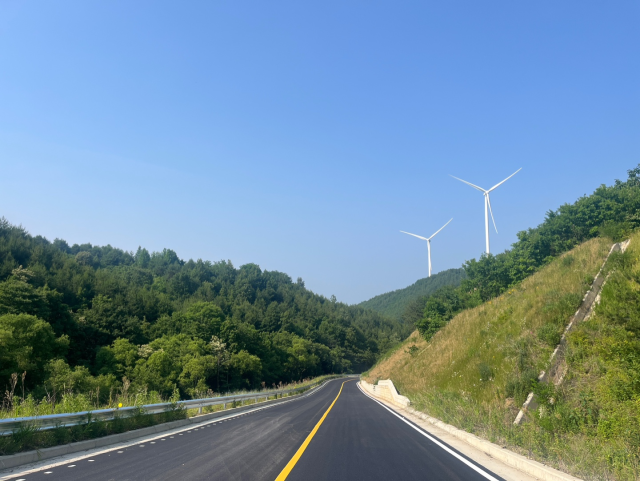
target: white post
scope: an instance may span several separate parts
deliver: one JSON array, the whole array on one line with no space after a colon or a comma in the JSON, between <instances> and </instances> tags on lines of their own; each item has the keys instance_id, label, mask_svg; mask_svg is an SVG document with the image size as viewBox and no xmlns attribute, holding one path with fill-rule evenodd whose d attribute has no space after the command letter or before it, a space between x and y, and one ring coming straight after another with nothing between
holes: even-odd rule
<instances>
[{"instance_id":1,"label":"white post","mask_svg":"<svg viewBox=\"0 0 640 481\"><path fill-rule=\"evenodd\" d=\"M427 240L428 244L428 277L432 277L431 276L432 271L431 258L430 239Z\"/></svg>"},{"instance_id":2,"label":"white post","mask_svg":"<svg viewBox=\"0 0 640 481\"><path fill-rule=\"evenodd\" d=\"M488 198L488 193L484 193L485 199L485 224L486 246L486 250L487 256L490 252L489 229L489 225Z\"/></svg>"}]
</instances>

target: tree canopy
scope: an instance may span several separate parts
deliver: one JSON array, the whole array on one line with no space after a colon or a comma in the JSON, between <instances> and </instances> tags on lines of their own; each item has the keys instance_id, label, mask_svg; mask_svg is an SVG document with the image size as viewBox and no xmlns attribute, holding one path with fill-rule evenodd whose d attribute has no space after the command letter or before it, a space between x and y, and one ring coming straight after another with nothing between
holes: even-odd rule
<instances>
[{"instance_id":1,"label":"tree canopy","mask_svg":"<svg viewBox=\"0 0 640 481\"><path fill-rule=\"evenodd\" d=\"M452 286L457 287L466 277L464 269L459 268L442 271L430 277L420 279L408 287L381 294L359 304L362 307L372 309L394 319L400 319L411 324L416 320L413 312L416 302L420 303L420 299L428 296L444 286Z\"/></svg>"},{"instance_id":2,"label":"tree canopy","mask_svg":"<svg viewBox=\"0 0 640 481\"><path fill-rule=\"evenodd\" d=\"M168 397L177 386L183 396L201 395L209 390L217 392L289 382L327 373L359 372L370 367L380 353L409 333L403 324L366 308L346 305L308 291L301 278L294 282L288 275L275 271L264 271L255 263L236 268L228 261L181 260L174 251L150 252L140 246L134 254L110 246L70 245L63 240L34 236L3 218L0 222L0 378L7 384L12 373L27 373L25 383L37 396L52 391L94 389L107 394L111 389L131 386L156 391Z\"/></svg>"}]
</instances>

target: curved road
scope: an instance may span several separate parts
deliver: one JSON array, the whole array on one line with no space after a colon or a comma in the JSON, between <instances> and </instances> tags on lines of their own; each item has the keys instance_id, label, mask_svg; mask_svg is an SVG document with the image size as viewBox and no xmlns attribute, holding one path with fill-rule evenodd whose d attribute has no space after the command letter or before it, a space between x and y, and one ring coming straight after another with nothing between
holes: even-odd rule
<instances>
[{"instance_id":1,"label":"curved road","mask_svg":"<svg viewBox=\"0 0 640 481\"><path fill-rule=\"evenodd\" d=\"M29 481L48 480L276 480L298 481L329 480L441 480L452 481L497 480L501 478L474 463L361 392L355 380L346 381L342 379L332 381L308 395L250 413L240 414L226 420L215 419L204 427L188 430L76 461L14 478ZM327 414L299 457L302 445L326 413Z\"/></svg>"}]
</instances>

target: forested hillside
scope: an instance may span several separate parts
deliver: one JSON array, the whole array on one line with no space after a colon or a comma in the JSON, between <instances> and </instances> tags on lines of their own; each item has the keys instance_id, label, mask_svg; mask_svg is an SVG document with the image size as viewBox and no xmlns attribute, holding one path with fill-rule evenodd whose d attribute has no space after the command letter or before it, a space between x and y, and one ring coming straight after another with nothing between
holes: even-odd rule
<instances>
[{"instance_id":1,"label":"forested hillside","mask_svg":"<svg viewBox=\"0 0 640 481\"><path fill-rule=\"evenodd\" d=\"M403 319L407 309L413 302L431 294L441 287L448 286L457 287L466 276L465 271L461 268L449 269L438 273L430 277L424 278L405 288L381 294L359 304L362 307L372 309L394 319Z\"/></svg>"},{"instance_id":2,"label":"forested hillside","mask_svg":"<svg viewBox=\"0 0 640 481\"><path fill-rule=\"evenodd\" d=\"M263 271L253 263L236 268L229 262L183 261L171 249L150 253L142 247L134 254L110 246L72 245L58 239L52 242L40 236L33 236L3 218L0 222L0 386L9 385L12 373L25 374L25 389L39 398L49 392L99 392L107 395L114 389L131 387L171 395L177 386L182 396L197 396L210 389L217 392L288 382L325 373L358 372L371 366L378 354L407 334L400 323L361 307L349 306L309 292L300 278L295 283L286 273Z\"/></svg>"}]
</instances>

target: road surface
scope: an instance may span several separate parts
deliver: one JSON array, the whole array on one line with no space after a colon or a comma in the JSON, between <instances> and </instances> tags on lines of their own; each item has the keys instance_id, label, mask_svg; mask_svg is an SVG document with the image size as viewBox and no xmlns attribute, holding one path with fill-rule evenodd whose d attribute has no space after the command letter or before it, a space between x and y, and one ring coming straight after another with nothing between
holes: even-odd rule
<instances>
[{"instance_id":1,"label":"road surface","mask_svg":"<svg viewBox=\"0 0 640 481\"><path fill-rule=\"evenodd\" d=\"M454 450L367 396L358 388L356 380L332 380L313 394L251 413L241 414L226 420L215 419L204 427L187 430L62 465L14 477L25 481L84 480L285 480L290 481L339 480L388 480L473 481L502 479Z\"/></svg>"}]
</instances>

